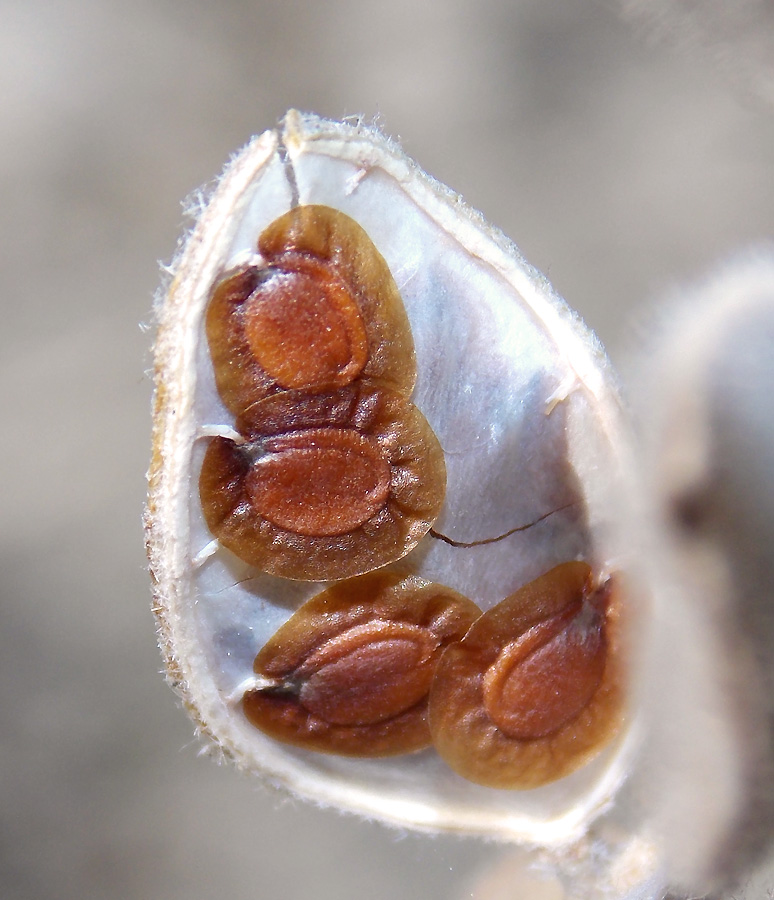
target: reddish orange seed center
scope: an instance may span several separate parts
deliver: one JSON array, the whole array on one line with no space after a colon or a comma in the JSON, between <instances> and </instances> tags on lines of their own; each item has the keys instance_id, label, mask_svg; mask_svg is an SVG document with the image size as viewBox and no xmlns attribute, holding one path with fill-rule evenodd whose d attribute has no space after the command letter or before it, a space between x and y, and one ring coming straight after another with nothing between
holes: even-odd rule
<instances>
[{"instance_id":1,"label":"reddish orange seed center","mask_svg":"<svg viewBox=\"0 0 774 900\"><path fill-rule=\"evenodd\" d=\"M568 610L534 626L514 641L506 645L483 676L484 706L491 719L503 733L512 738L522 740L538 739L552 734L579 715L592 698L602 680L606 656L602 619L598 612L575 603Z\"/></svg>"},{"instance_id":2,"label":"reddish orange seed center","mask_svg":"<svg viewBox=\"0 0 774 900\"><path fill-rule=\"evenodd\" d=\"M434 635L420 626L400 623L377 621L354 627L330 640L307 659L294 675L303 679L298 698L305 708L329 723L339 725L368 725L383 721L398 715L421 701L429 690L434 670L433 656L438 644Z\"/></svg>"},{"instance_id":3,"label":"reddish orange seed center","mask_svg":"<svg viewBox=\"0 0 774 900\"><path fill-rule=\"evenodd\" d=\"M311 536L331 536L348 533L373 517L384 505L389 497L391 473L390 464L377 441L351 429L315 429L281 436L266 442L267 453L255 462L246 478L245 485L248 497L258 513L272 523L295 534Z\"/></svg>"},{"instance_id":4,"label":"reddish orange seed center","mask_svg":"<svg viewBox=\"0 0 774 900\"><path fill-rule=\"evenodd\" d=\"M264 371L282 387L290 389L310 389L346 385L361 373L368 360L368 343L365 327L356 301L344 284L320 265L310 263L301 271L271 268L245 304L244 319L245 336L252 352Z\"/></svg>"}]
</instances>

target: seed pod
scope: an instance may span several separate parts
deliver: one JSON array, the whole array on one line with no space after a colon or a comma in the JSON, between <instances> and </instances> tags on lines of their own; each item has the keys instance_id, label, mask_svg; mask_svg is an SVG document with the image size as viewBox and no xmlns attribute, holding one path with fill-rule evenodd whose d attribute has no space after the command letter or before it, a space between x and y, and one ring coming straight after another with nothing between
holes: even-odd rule
<instances>
[{"instance_id":1,"label":"seed pod","mask_svg":"<svg viewBox=\"0 0 774 900\"><path fill-rule=\"evenodd\" d=\"M257 686L246 691L242 703L249 722L277 739L310 749L353 756L382 756L413 752L431 745L427 716L427 697L438 660L445 646L461 638L481 612L470 600L442 586L394 572L369 574L339 583L309 600L276 632L255 658Z\"/></svg>"},{"instance_id":2,"label":"seed pod","mask_svg":"<svg viewBox=\"0 0 774 900\"><path fill-rule=\"evenodd\" d=\"M433 748L379 759L362 759L285 744L250 723L242 697L276 676L254 673L253 662L295 612L337 580L383 567L371 577L394 577L397 558L401 575L448 586L486 611L559 564L583 558L600 585L620 566L618 509L626 479L625 436L607 362L595 339L505 238L449 191L432 180L373 128L335 123L290 112L279 128L255 139L229 166L174 267L174 277L159 315L154 444L147 523L161 640L171 679L204 732L241 765L312 799L406 826L464 831L553 844L576 837L612 798L628 771L630 742L625 728L590 762L562 780L525 792L485 788L453 772ZM391 716L401 680L384 671L384 707L371 700L372 684L357 680L352 701L334 699L353 671L369 673L366 681L377 683L378 628L368 619L339 639L311 631L313 642L289 669L307 685L305 699L334 729L373 728L361 715ZM311 320L328 323L325 337L304 325L298 334L282 300L259 310L263 282L301 280ZM514 682L507 658L492 676L491 692L503 710ZM432 457L430 431L444 458L446 493ZM400 672L412 640L395 640L402 653L386 654ZM395 507L405 524L374 528ZM309 361L300 348L307 339L316 345ZM407 694L411 700L425 686L421 678ZM415 625L406 621L398 633L409 638ZM400 322L402 308L410 327L409 338ZM358 550L359 533L373 543Z\"/></svg>"},{"instance_id":3,"label":"seed pod","mask_svg":"<svg viewBox=\"0 0 774 900\"><path fill-rule=\"evenodd\" d=\"M501 788L533 788L568 775L597 753L620 730L624 687L621 660L620 594L610 583L594 589L590 569L585 563L566 563L520 589L481 617L462 641L446 649L438 666L430 699L430 720L435 748L456 771L478 784Z\"/></svg>"}]
</instances>

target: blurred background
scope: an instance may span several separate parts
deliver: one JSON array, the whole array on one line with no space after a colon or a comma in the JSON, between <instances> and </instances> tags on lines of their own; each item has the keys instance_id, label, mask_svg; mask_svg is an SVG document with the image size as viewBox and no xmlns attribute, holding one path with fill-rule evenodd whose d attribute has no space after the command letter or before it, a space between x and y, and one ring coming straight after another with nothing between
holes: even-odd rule
<instances>
[{"instance_id":1,"label":"blurred background","mask_svg":"<svg viewBox=\"0 0 774 900\"><path fill-rule=\"evenodd\" d=\"M774 8L766 2L706 2L700 17L691 3L569 0L281 0L134 0L0 0L0 282L2 286L2 470L0 682L0 895L6 900L56 900L309 897L319 900L503 897L480 873L499 864L500 849L470 840L402 834L270 794L253 781L198 755L191 726L159 672L141 527L149 446L151 307L161 261L170 260L184 225L180 200L217 174L231 153L293 106L335 118L358 113L377 120L431 174L451 186L510 236L599 334L619 366L648 327L652 299L674 283L702 274L712 262L774 233L774 61L771 54Z\"/></svg>"}]
</instances>

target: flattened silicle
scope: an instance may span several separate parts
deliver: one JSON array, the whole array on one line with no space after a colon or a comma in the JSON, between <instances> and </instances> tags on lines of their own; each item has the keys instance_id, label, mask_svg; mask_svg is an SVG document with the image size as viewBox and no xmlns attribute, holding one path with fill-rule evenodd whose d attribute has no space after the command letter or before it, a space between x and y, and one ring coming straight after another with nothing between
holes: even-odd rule
<instances>
[{"instance_id":1,"label":"flattened silicle","mask_svg":"<svg viewBox=\"0 0 774 900\"><path fill-rule=\"evenodd\" d=\"M159 630L170 678L203 732L239 765L312 800L412 828L469 832L554 846L576 839L611 801L629 769L632 742L625 726L606 747L599 728L577 729L603 696L621 696L608 674L620 661L618 570L626 565L617 512L626 482L626 434L607 362L597 341L508 240L450 191L431 179L377 130L290 112L279 127L255 139L228 167L175 263L167 297L159 307L154 443L146 526ZM611 595L551 606L545 598L523 628L498 635L488 663L478 654L464 678L479 690L473 703L449 670L448 724L436 708L438 754L429 743L427 703L439 708L442 684L437 662L475 643L463 635L480 612L489 628L504 597L568 560L587 559L594 587L611 580ZM422 596L397 588L404 580L453 594L468 611L446 637L411 615ZM504 743L490 768L503 788L542 786L526 792L482 787L481 736L468 726L482 715ZM331 591L348 593L348 609L309 619L307 605ZM397 617L380 608L382 578L402 597ZM572 729L589 751L568 756L560 739ZM620 723L619 706L611 702L609 739ZM458 748L448 748L452 726L461 734ZM298 652L284 657L278 635Z\"/></svg>"}]
</instances>

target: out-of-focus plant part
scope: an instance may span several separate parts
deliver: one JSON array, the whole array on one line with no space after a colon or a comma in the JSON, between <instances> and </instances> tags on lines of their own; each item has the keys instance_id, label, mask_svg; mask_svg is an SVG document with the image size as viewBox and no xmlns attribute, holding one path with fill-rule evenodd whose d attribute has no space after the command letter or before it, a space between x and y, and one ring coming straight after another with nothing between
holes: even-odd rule
<instances>
[{"instance_id":1,"label":"out-of-focus plant part","mask_svg":"<svg viewBox=\"0 0 774 900\"><path fill-rule=\"evenodd\" d=\"M763 879L774 833L774 746L771 726L774 701L774 455L774 250L766 247L724 267L705 282L663 304L659 334L642 358L648 361L632 372L643 448L641 577L653 602L647 649L642 659L642 703L646 718L646 750L635 783L648 793L648 824L662 845L670 880L690 890L728 889L738 899L764 897L764 882L749 881L757 870Z\"/></svg>"}]
</instances>

